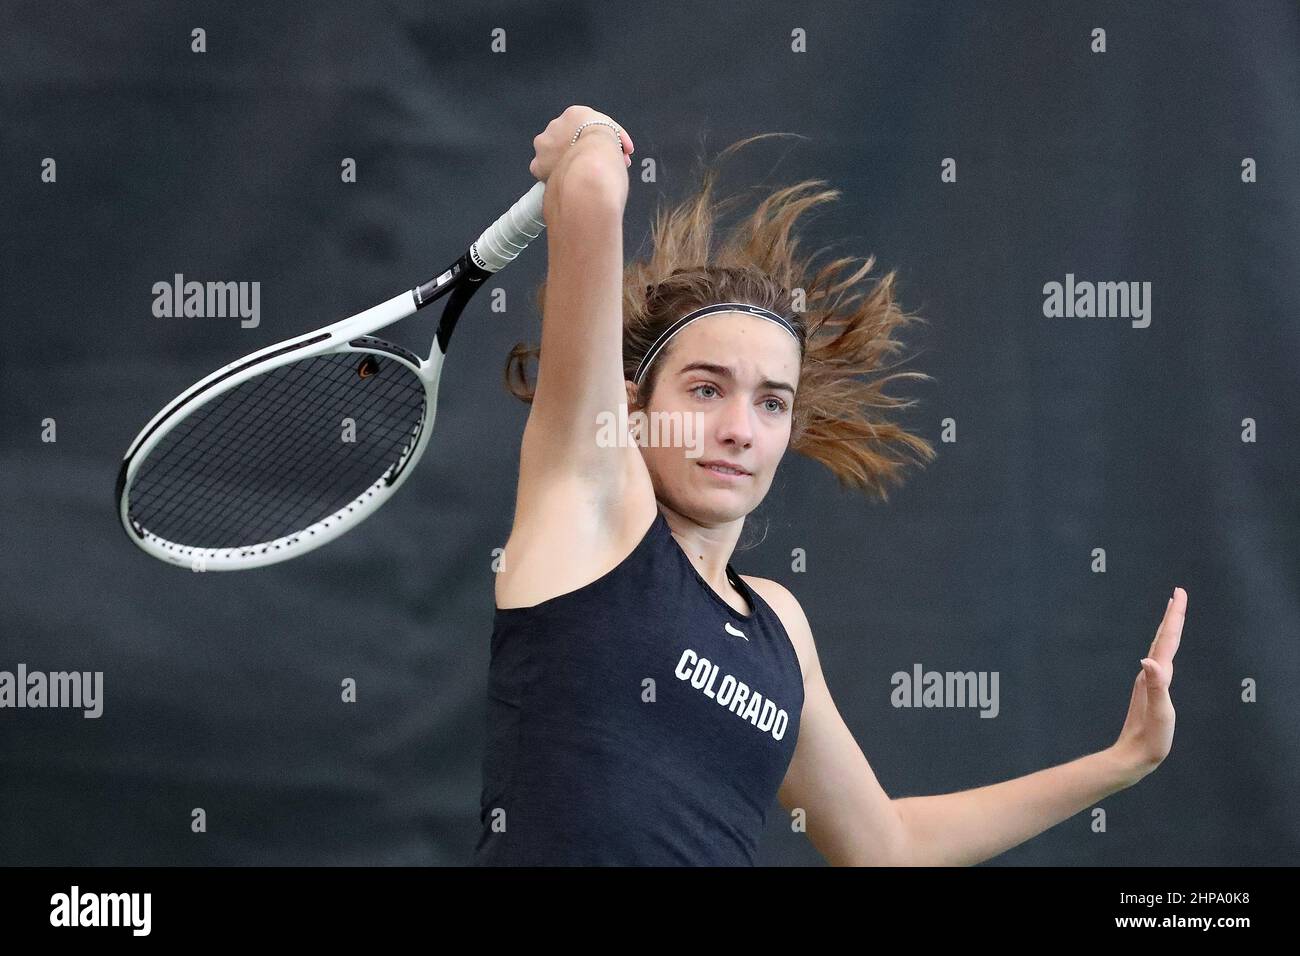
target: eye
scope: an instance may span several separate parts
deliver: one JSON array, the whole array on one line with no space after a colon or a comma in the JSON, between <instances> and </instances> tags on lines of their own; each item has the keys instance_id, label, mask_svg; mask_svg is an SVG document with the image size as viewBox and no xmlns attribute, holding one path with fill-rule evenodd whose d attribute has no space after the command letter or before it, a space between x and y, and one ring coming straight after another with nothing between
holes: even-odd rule
<instances>
[{"instance_id":1,"label":"eye","mask_svg":"<svg viewBox=\"0 0 1300 956\"><path fill-rule=\"evenodd\" d=\"M765 403L776 403L776 408L770 408L773 414L781 414L788 408L787 403L782 399L774 397L770 397L764 400Z\"/></svg>"},{"instance_id":2,"label":"eye","mask_svg":"<svg viewBox=\"0 0 1300 956\"><path fill-rule=\"evenodd\" d=\"M700 389L708 389L712 390L716 393L717 390L715 385L705 383L693 387L689 390L693 394L699 395ZM698 396L702 398L707 396Z\"/></svg>"}]
</instances>

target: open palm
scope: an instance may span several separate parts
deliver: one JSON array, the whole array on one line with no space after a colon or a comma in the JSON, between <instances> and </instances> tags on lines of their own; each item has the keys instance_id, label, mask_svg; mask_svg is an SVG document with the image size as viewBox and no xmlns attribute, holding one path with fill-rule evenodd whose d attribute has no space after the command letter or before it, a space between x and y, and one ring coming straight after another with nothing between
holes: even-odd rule
<instances>
[{"instance_id":1,"label":"open palm","mask_svg":"<svg viewBox=\"0 0 1300 956\"><path fill-rule=\"evenodd\" d=\"M1175 713L1169 691L1174 669L1173 662L1180 643L1187 605L1187 592L1175 587L1146 658L1142 658L1142 669L1135 680L1127 715L1115 748L1143 775L1155 769L1171 751L1175 722Z\"/></svg>"}]
</instances>

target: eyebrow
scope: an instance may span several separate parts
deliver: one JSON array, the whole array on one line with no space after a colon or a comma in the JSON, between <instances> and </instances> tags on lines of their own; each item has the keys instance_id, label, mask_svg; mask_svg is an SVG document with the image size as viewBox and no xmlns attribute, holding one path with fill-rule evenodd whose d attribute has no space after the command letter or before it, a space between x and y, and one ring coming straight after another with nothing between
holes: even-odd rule
<instances>
[{"instance_id":1,"label":"eyebrow","mask_svg":"<svg viewBox=\"0 0 1300 956\"><path fill-rule=\"evenodd\" d=\"M734 373L730 367L713 363L700 361L687 364L678 371L678 375L683 375L689 372L698 370L709 372L723 378L734 381L735 377ZM793 397L795 390L790 384L772 379L766 379L759 384L759 389L775 389L788 391Z\"/></svg>"}]
</instances>

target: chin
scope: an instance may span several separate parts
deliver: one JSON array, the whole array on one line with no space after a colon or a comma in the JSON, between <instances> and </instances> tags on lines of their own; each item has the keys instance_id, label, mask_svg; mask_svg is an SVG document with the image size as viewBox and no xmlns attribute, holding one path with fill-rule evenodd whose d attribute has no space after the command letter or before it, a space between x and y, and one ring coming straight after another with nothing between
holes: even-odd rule
<instances>
[{"instance_id":1,"label":"chin","mask_svg":"<svg viewBox=\"0 0 1300 956\"><path fill-rule=\"evenodd\" d=\"M742 497L734 492L729 492L725 489L701 494L697 493L683 500L684 513L690 516L699 523L713 525L726 523L743 518L753 510L757 504L749 500L748 496Z\"/></svg>"}]
</instances>

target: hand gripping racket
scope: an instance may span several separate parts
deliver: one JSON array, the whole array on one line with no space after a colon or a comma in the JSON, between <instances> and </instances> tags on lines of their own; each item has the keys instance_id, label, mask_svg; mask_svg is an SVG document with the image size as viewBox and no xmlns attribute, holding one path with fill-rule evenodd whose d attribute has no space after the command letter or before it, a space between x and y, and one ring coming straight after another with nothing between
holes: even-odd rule
<instances>
[{"instance_id":1,"label":"hand gripping racket","mask_svg":"<svg viewBox=\"0 0 1300 956\"><path fill-rule=\"evenodd\" d=\"M145 552L168 563L206 570L234 570L268 565L302 555L349 531L384 504L408 477L427 446L435 417L440 374L452 332L464 307L485 280L509 263L541 232L544 184L539 181L437 277L357 314L316 331L264 348L208 375L161 410L134 439L122 462L115 490L120 520L129 537ZM446 296L447 300L427 360L372 335Z\"/></svg>"}]
</instances>

